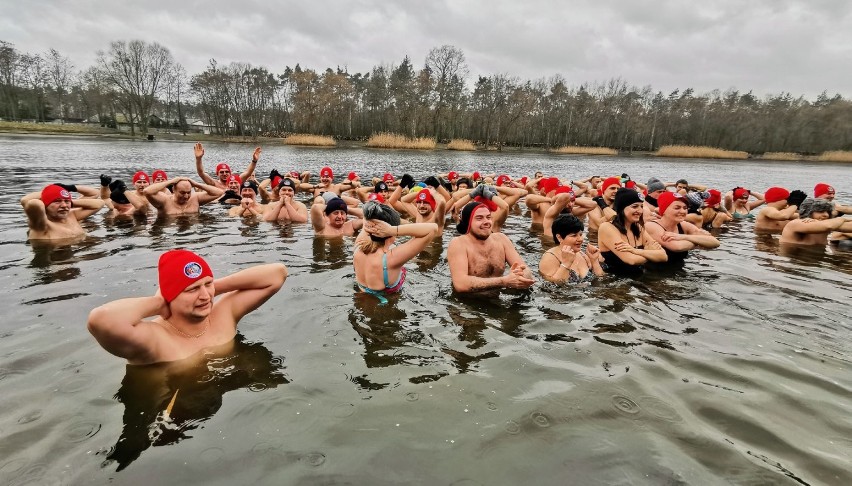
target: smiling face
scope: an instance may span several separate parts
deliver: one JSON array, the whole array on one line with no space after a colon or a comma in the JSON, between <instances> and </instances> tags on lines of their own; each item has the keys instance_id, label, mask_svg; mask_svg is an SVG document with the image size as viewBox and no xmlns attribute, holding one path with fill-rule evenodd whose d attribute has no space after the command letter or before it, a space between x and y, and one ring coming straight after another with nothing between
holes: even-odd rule
<instances>
[{"instance_id":1,"label":"smiling face","mask_svg":"<svg viewBox=\"0 0 852 486\"><path fill-rule=\"evenodd\" d=\"M636 202L626 207L623 211L624 221L628 223L638 223L642 217L643 211L643 202Z\"/></svg>"},{"instance_id":2,"label":"smiling face","mask_svg":"<svg viewBox=\"0 0 852 486\"><path fill-rule=\"evenodd\" d=\"M240 184L237 180L233 179L227 184L228 189L236 193L240 191Z\"/></svg>"},{"instance_id":3,"label":"smiling face","mask_svg":"<svg viewBox=\"0 0 852 486\"><path fill-rule=\"evenodd\" d=\"M474 209L470 219L469 233L476 238L480 240L486 240L491 235L492 223L492 214L488 208L483 205L480 205Z\"/></svg>"},{"instance_id":4,"label":"smiling face","mask_svg":"<svg viewBox=\"0 0 852 486\"><path fill-rule=\"evenodd\" d=\"M348 217L346 211L342 210L335 210L328 215L329 224L336 229L340 229L347 221Z\"/></svg>"},{"instance_id":5,"label":"smiling face","mask_svg":"<svg viewBox=\"0 0 852 486\"><path fill-rule=\"evenodd\" d=\"M432 210L431 206L427 201L421 200L417 198L414 203L417 209L418 213L424 216L427 216L431 214Z\"/></svg>"},{"instance_id":6,"label":"smiling face","mask_svg":"<svg viewBox=\"0 0 852 486\"><path fill-rule=\"evenodd\" d=\"M72 199L58 199L45 206L45 213L48 218L53 221L64 221L70 213L72 206Z\"/></svg>"},{"instance_id":7,"label":"smiling face","mask_svg":"<svg viewBox=\"0 0 852 486\"><path fill-rule=\"evenodd\" d=\"M231 171L221 166L217 172L217 173L219 180L221 183L226 184L229 176L231 175Z\"/></svg>"},{"instance_id":8,"label":"smiling face","mask_svg":"<svg viewBox=\"0 0 852 486\"><path fill-rule=\"evenodd\" d=\"M681 222L685 220L687 213L687 205L685 201L675 200L667 207L664 215L663 216L676 222Z\"/></svg>"},{"instance_id":9,"label":"smiling face","mask_svg":"<svg viewBox=\"0 0 852 486\"><path fill-rule=\"evenodd\" d=\"M288 197L290 198L294 197L295 193L292 187L288 186L280 186L278 191L279 193L279 197Z\"/></svg>"},{"instance_id":10,"label":"smiling face","mask_svg":"<svg viewBox=\"0 0 852 486\"><path fill-rule=\"evenodd\" d=\"M256 196L255 192L250 188L246 187L241 190L240 194L242 198L248 198L254 200Z\"/></svg>"},{"instance_id":11,"label":"smiling face","mask_svg":"<svg viewBox=\"0 0 852 486\"><path fill-rule=\"evenodd\" d=\"M568 245L576 252L581 250L584 239L583 233L581 230L580 232L568 233L564 237L556 235L557 240L561 246Z\"/></svg>"},{"instance_id":12,"label":"smiling face","mask_svg":"<svg viewBox=\"0 0 852 486\"><path fill-rule=\"evenodd\" d=\"M174 190L174 194L175 202L180 205L183 205L189 202L192 194L192 188L191 184L187 181L180 181L175 185Z\"/></svg>"},{"instance_id":13,"label":"smiling face","mask_svg":"<svg viewBox=\"0 0 852 486\"><path fill-rule=\"evenodd\" d=\"M212 277L208 276L200 279L185 289L172 300L169 304L169 308L172 313L190 321L201 321L207 318L211 314L215 289Z\"/></svg>"}]
</instances>

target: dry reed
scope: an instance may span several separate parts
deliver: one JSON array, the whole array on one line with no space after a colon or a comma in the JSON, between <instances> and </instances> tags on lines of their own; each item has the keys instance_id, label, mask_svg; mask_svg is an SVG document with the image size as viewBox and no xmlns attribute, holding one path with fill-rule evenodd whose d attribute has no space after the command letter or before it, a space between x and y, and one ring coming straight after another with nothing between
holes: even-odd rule
<instances>
[{"instance_id":1,"label":"dry reed","mask_svg":"<svg viewBox=\"0 0 852 486\"><path fill-rule=\"evenodd\" d=\"M614 149L602 147L565 146L564 146L553 150L554 153L561 154L571 154L594 155L612 155L610 156L618 155L618 151Z\"/></svg>"},{"instance_id":2,"label":"dry reed","mask_svg":"<svg viewBox=\"0 0 852 486\"><path fill-rule=\"evenodd\" d=\"M283 143L287 145L321 146L336 146L335 140L330 136L307 134L291 134L284 138Z\"/></svg>"},{"instance_id":3,"label":"dry reed","mask_svg":"<svg viewBox=\"0 0 852 486\"><path fill-rule=\"evenodd\" d=\"M453 139L448 143L447 148L448 150L469 151L475 151L476 149L474 145L470 140L464 139Z\"/></svg>"},{"instance_id":4,"label":"dry reed","mask_svg":"<svg viewBox=\"0 0 852 486\"><path fill-rule=\"evenodd\" d=\"M818 161L835 162L852 162L852 151L829 151L821 153L817 158Z\"/></svg>"},{"instance_id":5,"label":"dry reed","mask_svg":"<svg viewBox=\"0 0 852 486\"><path fill-rule=\"evenodd\" d=\"M748 153L744 151L732 151L712 147L700 146L669 145L661 147L655 154L656 156L665 157L692 158L727 159L748 159Z\"/></svg>"},{"instance_id":6,"label":"dry reed","mask_svg":"<svg viewBox=\"0 0 852 486\"><path fill-rule=\"evenodd\" d=\"M803 155L794 153L786 152L768 152L759 157L764 160L789 161L795 161L804 160L805 158Z\"/></svg>"},{"instance_id":7,"label":"dry reed","mask_svg":"<svg viewBox=\"0 0 852 486\"><path fill-rule=\"evenodd\" d=\"M424 137L418 138L410 138L402 135L391 133L379 133L371 136L365 145L371 148L400 149L417 149L430 150L435 148L437 142L433 139Z\"/></svg>"},{"instance_id":8,"label":"dry reed","mask_svg":"<svg viewBox=\"0 0 852 486\"><path fill-rule=\"evenodd\" d=\"M20 122L0 121L0 131L34 132L39 133L89 133L93 134L114 133L115 129L109 129L98 126L93 126L76 123L59 124L55 123L28 123Z\"/></svg>"}]
</instances>

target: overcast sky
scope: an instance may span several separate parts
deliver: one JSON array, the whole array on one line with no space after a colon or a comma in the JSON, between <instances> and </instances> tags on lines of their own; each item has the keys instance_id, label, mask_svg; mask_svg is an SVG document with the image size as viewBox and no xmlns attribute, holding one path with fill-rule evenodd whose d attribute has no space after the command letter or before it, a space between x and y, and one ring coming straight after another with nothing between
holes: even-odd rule
<instances>
[{"instance_id":1,"label":"overcast sky","mask_svg":"<svg viewBox=\"0 0 852 486\"><path fill-rule=\"evenodd\" d=\"M369 71L373 66L398 64L407 54L419 69L430 49L449 43L464 52L472 80L479 75L504 73L528 80L562 74L571 86L618 77L637 87L647 85L664 92L691 87L699 93L734 88L762 95L784 91L814 99L822 90L852 97L852 0L613 0L549 1L543 0L419 1L365 0L294 2L256 1L200 1L0 0L0 39L14 44L19 51L37 53L54 47L81 69L93 64L98 50L107 50L110 41L139 39L164 45L191 75L202 71L212 57L222 64L237 61L263 66L275 72L297 65L315 69L346 67L350 73Z\"/></svg>"}]
</instances>

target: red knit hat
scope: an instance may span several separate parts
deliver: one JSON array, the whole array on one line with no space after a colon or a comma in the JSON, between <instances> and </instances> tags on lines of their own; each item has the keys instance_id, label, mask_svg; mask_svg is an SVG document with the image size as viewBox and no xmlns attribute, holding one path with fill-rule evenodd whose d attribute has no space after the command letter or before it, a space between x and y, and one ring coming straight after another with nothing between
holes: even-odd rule
<instances>
[{"instance_id":1,"label":"red knit hat","mask_svg":"<svg viewBox=\"0 0 852 486\"><path fill-rule=\"evenodd\" d=\"M555 177L547 177L549 178L544 178L539 181L538 186L539 188L545 195L556 189L559 185L559 180Z\"/></svg>"},{"instance_id":2,"label":"red knit hat","mask_svg":"<svg viewBox=\"0 0 852 486\"><path fill-rule=\"evenodd\" d=\"M228 164L224 163L219 163L216 167L216 171L217 175L221 170L227 170L228 172L232 172L231 169Z\"/></svg>"},{"instance_id":3,"label":"red knit hat","mask_svg":"<svg viewBox=\"0 0 852 486\"><path fill-rule=\"evenodd\" d=\"M58 185L53 184L47 186L42 190L40 198L43 203L46 206L58 200L72 200L70 192Z\"/></svg>"},{"instance_id":4,"label":"red knit hat","mask_svg":"<svg viewBox=\"0 0 852 486\"><path fill-rule=\"evenodd\" d=\"M158 266L160 292L167 304L172 301L189 286L204 277L213 277L213 273L206 261L198 255L188 250L172 250L164 253L160 256Z\"/></svg>"},{"instance_id":5,"label":"red knit hat","mask_svg":"<svg viewBox=\"0 0 852 486\"><path fill-rule=\"evenodd\" d=\"M478 171L474 171L476 172L473 172L471 178L475 181L479 180L482 178L479 172Z\"/></svg>"},{"instance_id":6,"label":"red knit hat","mask_svg":"<svg viewBox=\"0 0 852 486\"><path fill-rule=\"evenodd\" d=\"M770 187L765 193L765 201L768 203L772 203L777 202L782 200L786 200L790 193L787 189L779 187Z\"/></svg>"},{"instance_id":7,"label":"red knit hat","mask_svg":"<svg viewBox=\"0 0 852 486\"><path fill-rule=\"evenodd\" d=\"M833 187L825 183L818 183L814 188L814 197L817 198L827 194L834 194L835 191Z\"/></svg>"},{"instance_id":8,"label":"red knit hat","mask_svg":"<svg viewBox=\"0 0 852 486\"><path fill-rule=\"evenodd\" d=\"M383 176L382 181L389 184L393 183L395 179L392 173L385 173Z\"/></svg>"},{"instance_id":9,"label":"red knit hat","mask_svg":"<svg viewBox=\"0 0 852 486\"><path fill-rule=\"evenodd\" d=\"M375 201L380 203L383 204L386 202L384 197L381 193L375 192L371 192L373 193L369 193L368 198L367 196L368 201Z\"/></svg>"},{"instance_id":10,"label":"red knit hat","mask_svg":"<svg viewBox=\"0 0 852 486\"><path fill-rule=\"evenodd\" d=\"M600 192L601 195L606 191L609 186L614 185L619 186L617 187L622 187L621 181L619 177L611 177L606 179L605 179L601 185Z\"/></svg>"},{"instance_id":11,"label":"red knit hat","mask_svg":"<svg viewBox=\"0 0 852 486\"><path fill-rule=\"evenodd\" d=\"M507 175L503 174L498 176L496 180L496 184L497 186L501 186L506 183L510 181L512 179Z\"/></svg>"},{"instance_id":12,"label":"red knit hat","mask_svg":"<svg viewBox=\"0 0 852 486\"><path fill-rule=\"evenodd\" d=\"M434 210L436 205L436 201L428 189L425 189L418 192L416 198L415 196L415 201L422 201L427 203L434 212Z\"/></svg>"},{"instance_id":13,"label":"red knit hat","mask_svg":"<svg viewBox=\"0 0 852 486\"><path fill-rule=\"evenodd\" d=\"M349 173L347 179L351 181L358 179L358 176L356 172L353 171Z\"/></svg>"},{"instance_id":14,"label":"red knit hat","mask_svg":"<svg viewBox=\"0 0 852 486\"><path fill-rule=\"evenodd\" d=\"M672 203L676 201L680 201L684 203L688 207L689 205L686 197L678 193L671 191L665 191L657 198L658 212L660 216L664 215L665 211Z\"/></svg>"},{"instance_id":15,"label":"red knit hat","mask_svg":"<svg viewBox=\"0 0 852 486\"><path fill-rule=\"evenodd\" d=\"M156 180L160 175L163 179L168 180L168 177L166 172L162 170L155 170L152 174L151 178L153 179L151 180Z\"/></svg>"},{"instance_id":16,"label":"red knit hat","mask_svg":"<svg viewBox=\"0 0 852 486\"><path fill-rule=\"evenodd\" d=\"M321 169L320 173L320 177L327 177L332 178L333 176L333 171L330 167L326 166Z\"/></svg>"},{"instance_id":17,"label":"red knit hat","mask_svg":"<svg viewBox=\"0 0 852 486\"><path fill-rule=\"evenodd\" d=\"M704 203L706 207L714 207L720 204L722 196L721 197L721 192L715 189L711 189L707 191L710 195L710 198L705 199Z\"/></svg>"},{"instance_id":18,"label":"red knit hat","mask_svg":"<svg viewBox=\"0 0 852 486\"><path fill-rule=\"evenodd\" d=\"M555 194L556 195L565 193L570 195L572 200L576 199L575 198L575 194L571 187L567 186L560 186L555 189L554 195Z\"/></svg>"},{"instance_id":19,"label":"red knit hat","mask_svg":"<svg viewBox=\"0 0 852 486\"><path fill-rule=\"evenodd\" d=\"M231 174L228 178L225 185L229 185L232 181L236 181L241 187L242 185L242 181L240 176L236 174Z\"/></svg>"},{"instance_id":20,"label":"red knit hat","mask_svg":"<svg viewBox=\"0 0 852 486\"><path fill-rule=\"evenodd\" d=\"M746 189L742 188L736 188L733 192L733 198L736 199L740 199L744 197L748 197L750 195L750 191Z\"/></svg>"},{"instance_id":21,"label":"red knit hat","mask_svg":"<svg viewBox=\"0 0 852 486\"><path fill-rule=\"evenodd\" d=\"M147 173L143 171L138 171L133 175L132 179L132 183L134 184L138 181L143 181L151 183L150 182L149 177Z\"/></svg>"},{"instance_id":22,"label":"red knit hat","mask_svg":"<svg viewBox=\"0 0 852 486\"><path fill-rule=\"evenodd\" d=\"M459 176L457 172L455 171L450 171L447 177L450 182L455 181Z\"/></svg>"}]
</instances>

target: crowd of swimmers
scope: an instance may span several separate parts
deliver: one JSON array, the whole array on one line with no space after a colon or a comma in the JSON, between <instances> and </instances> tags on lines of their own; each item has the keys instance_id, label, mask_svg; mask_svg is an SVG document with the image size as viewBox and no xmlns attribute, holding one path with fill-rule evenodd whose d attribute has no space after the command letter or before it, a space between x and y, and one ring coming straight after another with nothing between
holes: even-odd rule
<instances>
[{"instance_id":1,"label":"crowd of swimmers","mask_svg":"<svg viewBox=\"0 0 852 486\"><path fill-rule=\"evenodd\" d=\"M64 242L86 235L79 222L106 207L110 218L146 217L151 211L166 216L197 213L202 205L224 205L229 216L274 222L311 224L317 238L354 237L355 287L383 301L403 287L406 276L405 264L434 241L440 242L447 223L457 232L446 250L453 290L460 292L531 287L537 278L502 229L511 210L519 204L526 205L532 226L552 240L540 258L537 273L546 281L573 284L587 282L605 274L639 276L647 264L681 264L692 249L719 247L720 243L712 231L739 219L753 219L756 232L779 232L781 244L820 245L852 239L852 207L834 202L835 189L825 182L815 185L811 198L803 191L773 186L762 193L739 186L725 192L683 180L668 183L653 177L645 184L631 180L629 175L564 179L540 173L514 178L505 174L457 173L433 174L421 179L389 173L367 179L353 172L337 179L331 166L322 168L316 180L311 172L271 172L260 182L255 171L262 152L256 148L246 170L237 175L227 163L218 163L212 176L203 167L204 148L199 142L194 148L197 178L170 177L162 170L134 173L130 184L104 173L99 186L53 184L21 198L32 241ZM281 263L254 267L214 281L209 267L199 255L179 249L160 256L160 291L152 297L111 302L92 311L88 327L106 349L135 363L177 359L235 332L238 319L270 297L283 283L288 271ZM597 246L585 241L585 228L597 233ZM193 341L191 346L174 344L175 339ZM124 328L113 324L117 316L126 323ZM213 294L226 295L213 303Z\"/></svg>"}]
</instances>

